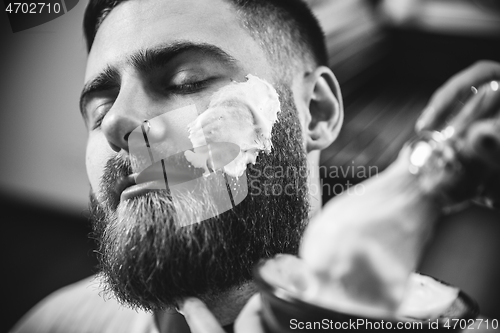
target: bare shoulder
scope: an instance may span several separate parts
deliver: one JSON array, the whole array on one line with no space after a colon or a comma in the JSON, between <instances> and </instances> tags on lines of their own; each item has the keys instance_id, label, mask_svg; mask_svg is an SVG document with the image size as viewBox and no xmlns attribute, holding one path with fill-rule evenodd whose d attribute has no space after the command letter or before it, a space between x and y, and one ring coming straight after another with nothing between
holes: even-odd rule
<instances>
[{"instance_id":1,"label":"bare shoulder","mask_svg":"<svg viewBox=\"0 0 500 333\"><path fill-rule=\"evenodd\" d=\"M52 333L109 332L151 333L155 331L153 317L150 313L132 310L121 305L114 299L106 298L101 294L99 281L94 277L89 277L56 291L41 301L33 308L16 324L11 333L19 333L48 332Z\"/></svg>"}]
</instances>

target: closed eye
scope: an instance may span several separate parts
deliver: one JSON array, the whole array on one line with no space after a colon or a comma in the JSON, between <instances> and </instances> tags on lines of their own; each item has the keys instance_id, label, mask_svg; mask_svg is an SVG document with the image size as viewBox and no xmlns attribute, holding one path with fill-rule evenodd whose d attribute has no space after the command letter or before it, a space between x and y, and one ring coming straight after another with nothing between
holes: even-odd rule
<instances>
[{"instance_id":1,"label":"closed eye","mask_svg":"<svg viewBox=\"0 0 500 333\"><path fill-rule=\"evenodd\" d=\"M98 129L101 125L104 118L113 104L113 102L107 102L100 105L95 109L94 114L96 114L96 118L92 127L92 130Z\"/></svg>"},{"instance_id":2,"label":"closed eye","mask_svg":"<svg viewBox=\"0 0 500 333\"><path fill-rule=\"evenodd\" d=\"M193 82L189 82L177 85L171 85L167 87L167 92L180 95L184 95L196 93L201 91L209 86L211 82L215 80L217 78L209 78L207 79Z\"/></svg>"}]
</instances>

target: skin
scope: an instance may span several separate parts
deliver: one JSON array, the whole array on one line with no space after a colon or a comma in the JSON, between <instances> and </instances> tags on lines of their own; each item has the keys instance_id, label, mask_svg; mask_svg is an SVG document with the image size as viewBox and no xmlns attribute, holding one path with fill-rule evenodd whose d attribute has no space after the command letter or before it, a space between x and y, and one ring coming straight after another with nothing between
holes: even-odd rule
<instances>
[{"instance_id":1,"label":"skin","mask_svg":"<svg viewBox=\"0 0 500 333\"><path fill-rule=\"evenodd\" d=\"M107 160L116 154L128 155L127 135L146 119L150 119L167 111L194 103L199 111L205 110L213 93L232 80L245 81L245 75L250 73L273 84L277 81L272 75L273 65L266 59L264 51L240 24L239 19L231 6L221 0L200 1L190 0L157 0L135 1L131 0L121 4L111 11L98 30L93 46L89 54L84 82L89 83L108 67L115 68L119 76L118 84L113 87L88 94L84 101L86 106L84 116L88 131L86 166L91 187L98 199L103 200L98 186ZM318 167L320 150L330 145L338 134L343 120L340 92L334 75L328 68L305 65L295 71L290 82L304 135L304 146L312 172L308 182L319 187ZM235 59L231 66L201 52L191 51L178 55L157 70L147 73L137 70L128 60L130 56L144 50L186 41L196 43L203 43L218 47ZM220 303L207 305L221 324L231 323L254 291L253 285L248 285L222 296ZM185 128L186 118L171 123L169 140L173 148L182 140L177 133ZM201 88L193 91L178 93L177 86L208 78L212 79ZM311 193L312 215L321 207L321 192ZM165 313L157 315L160 326L169 326L165 317L178 317Z\"/></svg>"}]
</instances>

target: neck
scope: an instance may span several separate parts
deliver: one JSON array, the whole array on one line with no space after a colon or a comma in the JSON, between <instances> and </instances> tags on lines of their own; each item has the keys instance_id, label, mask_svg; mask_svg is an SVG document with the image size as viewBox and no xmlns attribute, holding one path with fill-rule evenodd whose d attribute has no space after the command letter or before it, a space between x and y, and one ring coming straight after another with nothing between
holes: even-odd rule
<instances>
[{"instance_id":1,"label":"neck","mask_svg":"<svg viewBox=\"0 0 500 333\"><path fill-rule=\"evenodd\" d=\"M320 178L319 167L319 163L320 151L311 151L307 156L308 167L309 175L307 179L308 183L309 192L310 214L310 218L317 214L322 208L322 190Z\"/></svg>"},{"instance_id":2,"label":"neck","mask_svg":"<svg viewBox=\"0 0 500 333\"><path fill-rule=\"evenodd\" d=\"M219 294L208 297L201 296L199 297L207 306L217 319L222 326L228 325L234 322L243 307L251 296L257 292L257 289L253 282L249 282ZM155 312L155 321L160 333L176 331L177 332L189 332L188 328L183 316L174 310L167 310Z\"/></svg>"}]
</instances>

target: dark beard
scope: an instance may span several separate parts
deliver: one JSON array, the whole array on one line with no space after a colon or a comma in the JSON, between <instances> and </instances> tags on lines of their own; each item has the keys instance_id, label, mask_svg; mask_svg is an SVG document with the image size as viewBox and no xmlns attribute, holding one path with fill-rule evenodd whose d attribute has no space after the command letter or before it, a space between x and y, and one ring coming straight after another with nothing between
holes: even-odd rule
<instances>
[{"instance_id":1,"label":"dark beard","mask_svg":"<svg viewBox=\"0 0 500 333\"><path fill-rule=\"evenodd\" d=\"M110 291L122 302L134 307L155 311L175 307L177 300L190 296L198 297L206 301L215 300L217 295L251 280L253 268L258 261L282 253L296 254L309 212L307 185L307 166L300 124L292 93L288 87L278 89L282 109L274 126L272 136L273 148L270 154L260 154L255 165L249 165L247 169L248 196L236 207L208 220L182 227L175 220L176 212L166 191L153 191L126 201L120 205L120 218L116 210L116 203L111 200L109 194L117 179L131 173L130 161L117 156L109 160L106 166L100 191L105 199L100 204L95 196L91 195L90 207L95 234L99 246L98 255L106 291Z\"/></svg>"}]
</instances>

